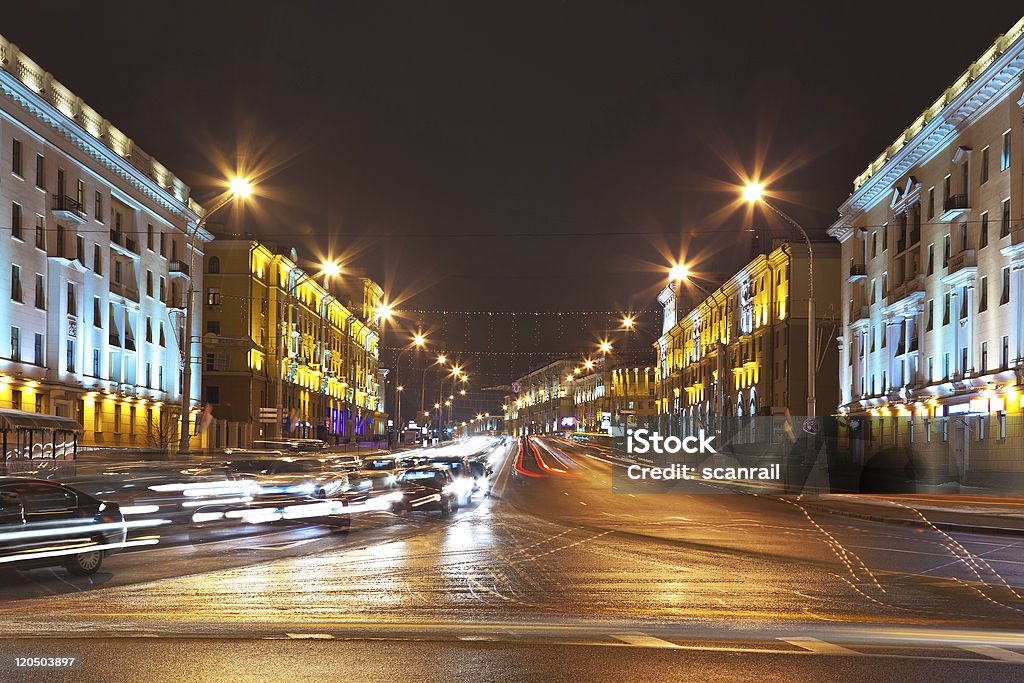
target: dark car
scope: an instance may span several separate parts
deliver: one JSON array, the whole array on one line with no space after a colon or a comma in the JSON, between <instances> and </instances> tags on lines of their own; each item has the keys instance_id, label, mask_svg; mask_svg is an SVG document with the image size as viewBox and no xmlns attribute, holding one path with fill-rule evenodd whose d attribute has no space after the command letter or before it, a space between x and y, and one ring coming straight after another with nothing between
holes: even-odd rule
<instances>
[{"instance_id":1,"label":"dark car","mask_svg":"<svg viewBox=\"0 0 1024 683\"><path fill-rule=\"evenodd\" d=\"M404 471L398 477L398 486L403 498L393 506L395 510L402 511L439 511L442 516L449 516L458 506L458 495L456 491L455 482L448 468L432 466L418 466Z\"/></svg>"},{"instance_id":2,"label":"dark car","mask_svg":"<svg viewBox=\"0 0 1024 683\"><path fill-rule=\"evenodd\" d=\"M468 504L474 495L481 490L481 484L486 481L478 481L471 466L471 462L465 457L449 456L431 457L430 465L435 467L444 468L448 470L453 480L452 490L456 493L458 504L463 505Z\"/></svg>"},{"instance_id":3,"label":"dark car","mask_svg":"<svg viewBox=\"0 0 1024 683\"><path fill-rule=\"evenodd\" d=\"M11 477L2 477L0 481L0 568L24 569L47 566L64 566L71 574L88 575L98 572L104 557L120 549L126 542L126 523L117 503L102 501L70 487L46 480Z\"/></svg>"}]
</instances>

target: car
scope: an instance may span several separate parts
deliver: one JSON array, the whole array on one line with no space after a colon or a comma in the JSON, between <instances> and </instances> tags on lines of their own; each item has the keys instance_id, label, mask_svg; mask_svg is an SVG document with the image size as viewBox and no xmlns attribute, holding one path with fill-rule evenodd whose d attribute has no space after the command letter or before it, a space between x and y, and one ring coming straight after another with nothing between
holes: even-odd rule
<instances>
[{"instance_id":1,"label":"car","mask_svg":"<svg viewBox=\"0 0 1024 683\"><path fill-rule=\"evenodd\" d=\"M418 466L404 471L396 478L403 499L393 507L398 511L438 511L442 517L451 515L458 506L458 495L455 489L455 482L448 468L433 466Z\"/></svg>"},{"instance_id":2,"label":"car","mask_svg":"<svg viewBox=\"0 0 1024 683\"><path fill-rule=\"evenodd\" d=\"M328 459L309 457L287 457L276 459L255 459L233 460L224 463L232 477L253 483L252 493L254 497L285 494L323 498L327 498L346 491L349 486L345 463L333 463Z\"/></svg>"},{"instance_id":3,"label":"car","mask_svg":"<svg viewBox=\"0 0 1024 683\"><path fill-rule=\"evenodd\" d=\"M376 456L363 458L362 465L364 470L374 471L395 472L401 469L402 459L396 456Z\"/></svg>"},{"instance_id":4,"label":"car","mask_svg":"<svg viewBox=\"0 0 1024 683\"><path fill-rule=\"evenodd\" d=\"M457 496L458 505L465 505L470 502L474 494L480 490L480 483L472 471L470 462L466 457L452 456L438 456L430 459L431 466L448 469L453 481L452 487Z\"/></svg>"},{"instance_id":5,"label":"car","mask_svg":"<svg viewBox=\"0 0 1024 683\"><path fill-rule=\"evenodd\" d=\"M99 570L105 557L123 548L127 540L127 526L117 503L100 500L68 486L49 480L3 476L0 480L0 566L15 569L61 566L74 575L93 575Z\"/></svg>"}]
</instances>

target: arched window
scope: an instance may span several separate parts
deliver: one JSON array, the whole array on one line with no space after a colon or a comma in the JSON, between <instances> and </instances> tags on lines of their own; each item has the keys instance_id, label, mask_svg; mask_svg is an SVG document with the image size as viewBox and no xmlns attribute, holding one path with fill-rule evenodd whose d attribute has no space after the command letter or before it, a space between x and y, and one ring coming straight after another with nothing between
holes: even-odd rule
<instances>
[{"instance_id":1,"label":"arched window","mask_svg":"<svg viewBox=\"0 0 1024 683\"><path fill-rule=\"evenodd\" d=\"M213 256L208 259L208 273L220 273L220 266L219 257Z\"/></svg>"}]
</instances>

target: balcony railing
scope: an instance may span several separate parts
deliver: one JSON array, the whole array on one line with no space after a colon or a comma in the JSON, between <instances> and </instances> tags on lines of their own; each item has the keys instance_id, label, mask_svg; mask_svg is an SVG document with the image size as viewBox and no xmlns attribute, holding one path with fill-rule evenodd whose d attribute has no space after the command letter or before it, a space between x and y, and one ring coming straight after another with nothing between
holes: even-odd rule
<instances>
[{"instance_id":1,"label":"balcony railing","mask_svg":"<svg viewBox=\"0 0 1024 683\"><path fill-rule=\"evenodd\" d=\"M181 275L188 277L190 273L189 264L179 260L174 260L169 263L169 273L172 275Z\"/></svg>"},{"instance_id":2,"label":"balcony railing","mask_svg":"<svg viewBox=\"0 0 1024 683\"><path fill-rule=\"evenodd\" d=\"M949 274L952 274L964 268L971 267L975 267L977 264L975 249L968 249L950 257L947 265Z\"/></svg>"},{"instance_id":3,"label":"balcony railing","mask_svg":"<svg viewBox=\"0 0 1024 683\"><path fill-rule=\"evenodd\" d=\"M119 251L125 252L129 255L135 256L139 255L139 251L137 242L120 231L114 230L110 230L110 242L112 247L117 247Z\"/></svg>"},{"instance_id":4,"label":"balcony railing","mask_svg":"<svg viewBox=\"0 0 1024 683\"><path fill-rule=\"evenodd\" d=\"M958 194L952 195L945 199L943 203L943 211L940 220L951 220L970 210L970 204L968 194Z\"/></svg>"},{"instance_id":5,"label":"balcony railing","mask_svg":"<svg viewBox=\"0 0 1024 683\"><path fill-rule=\"evenodd\" d=\"M53 197L53 203L52 210L62 214L67 218L71 220L84 221L86 217L86 212L84 206L75 199L68 196L55 194Z\"/></svg>"},{"instance_id":6,"label":"balcony railing","mask_svg":"<svg viewBox=\"0 0 1024 683\"><path fill-rule=\"evenodd\" d=\"M852 282L866 277L866 264L851 264L849 268L849 275L848 280Z\"/></svg>"}]
</instances>

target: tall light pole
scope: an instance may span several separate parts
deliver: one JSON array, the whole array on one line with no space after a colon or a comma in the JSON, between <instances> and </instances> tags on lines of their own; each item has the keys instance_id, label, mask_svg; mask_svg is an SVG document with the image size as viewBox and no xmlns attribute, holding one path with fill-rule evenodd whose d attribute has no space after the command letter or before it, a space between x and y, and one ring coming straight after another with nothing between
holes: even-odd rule
<instances>
[{"instance_id":1,"label":"tall light pole","mask_svg":"<svg viewBox=\"0 0 1024 683\"><path fill-rule=\"evenodd\" d=\"M426 337L421 333L417 333L413 337L410 343L403 348L399 353L396 360L395 373L394 381L396 386L395 393L396 417L396 426L400 425L402 421L400 403L401 393L404 389L400 382L399 372L402 358L406 352L412 349L421 349L426 345L427 341Z\"/></svg>"},{"instance_id":2,"label":"tall light pole","mask_svg":"<svg viewBox=\"0 0 1024 683\"><path fill-rule=\"evenodd\" d=\"M185 302L185 318L182 336L182 352L183 358L180 425L178 455L190 455L191 423L191 394L194 299L195 295L194 280L196 241L200 229L204 227L210 216L237 198L249 198L253 192L251 182L241 178L234 178L229 183L229 190L208 209L204 211L189 235L189 257L188 286Z\"/></svg>"},{"instance_id":3,"label":"tall light pole","mask_svg":"<svg viewBox=\"0 0 1024 683\"><path fill-rule=\"evenodd\" d=\"M816 334L814 283L814 259L812 242L803 227L787 214L770 202L765 196L765 190L763 185L759 183L749 183L743 188L742 195L744 200L752 204L762 204L771 210L785 221L798 230L805 241L808 250L809 266L808 299L807 382L807 408L808 418L816 416Z\"/></svg>"},{"instance_id":4,"label":"tall light pole","mask_svg":"<svg viewBox=\"0 0 1024 683\"><path fill-rule=\"evenodd\" d=\"M435 362L424 368L421 379L421 390L420 409L425 411L425 387L426 375L428 371L435 366L440 366L444 367L447 363L447 357L443 354L439 354ZM427 410L427 414L429 417L429 413Z\"/></svg>"},{"instance_id":5,"label":"tall light pole","mask_svg":"<svg viewBox=\"0 0 1024 683\"><path fill-rule=\"evenodd\" d=\"M458 379L462 372L461 366L453 365L449 376L441 379L438 403L434 405L437 407L443 403L444 387L445 380L449 377ZM443 440L442 432L440 428L444 426L439 424L439 439ZM443 417L443 409L439 414L439 418Z\"/></svg>"}]
</instances>

